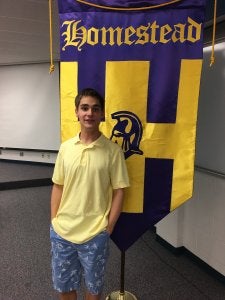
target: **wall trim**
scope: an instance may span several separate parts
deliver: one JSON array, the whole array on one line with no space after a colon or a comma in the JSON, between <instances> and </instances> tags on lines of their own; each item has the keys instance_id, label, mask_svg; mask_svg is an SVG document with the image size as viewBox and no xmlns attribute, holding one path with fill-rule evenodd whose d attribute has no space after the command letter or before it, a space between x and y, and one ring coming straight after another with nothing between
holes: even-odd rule
<instances>
[{"instance_id":1,"label":"wall trim","mask_svg":"<svg viewBox=\"0 0 225 300\"><path fill-rule=\"evenodd\" d=\"M173 246L158 235L156 234L155 240L171 252L175 255L177 256L181 255L185 255L189 258L200 267L207 273L216 279L225 284L225 276L216 270L198 257L186 248L183 246L179 247L175 247Z\"/></svg>"}]
</instances>

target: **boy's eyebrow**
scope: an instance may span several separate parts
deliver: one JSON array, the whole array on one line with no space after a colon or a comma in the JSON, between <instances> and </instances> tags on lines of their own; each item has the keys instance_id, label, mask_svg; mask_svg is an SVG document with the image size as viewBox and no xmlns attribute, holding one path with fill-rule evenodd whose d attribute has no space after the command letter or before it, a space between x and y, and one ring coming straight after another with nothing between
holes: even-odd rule
<instances>
[{"instance_id":1,"label":"boy's eyebrow","mask_svg":"<svg viewBox=\"0 0 225 300\"><path fill-rule=\"evenodd\" d=\"M87 104L84 103L79 105L81 106L84 107L82 106L95 107L101 107L101 105L97 104L92 105L94 106Z\"/></svg>"}]
</instances>

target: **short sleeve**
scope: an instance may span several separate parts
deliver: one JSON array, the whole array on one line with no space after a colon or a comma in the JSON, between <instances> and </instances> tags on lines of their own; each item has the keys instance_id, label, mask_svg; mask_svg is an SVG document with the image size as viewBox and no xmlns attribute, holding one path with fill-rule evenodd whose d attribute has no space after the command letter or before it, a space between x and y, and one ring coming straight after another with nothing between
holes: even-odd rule
<instances>
[{"instance_id":1,"label":"short sleeve","mask_svg":"<svg viewBox=\"0 0 225 300\"><path fill-rule=\"evenodd\" d=\"M55 184L64 185L64 166L63 159L62 150L60 149L58 154L57 157L54 169L52 180Z\"/></svg>"},{"instance_id":2,"label":"short sleeve","mask_svg":"<svg viewBox=\"0 0 225 300\"><path fill-rule=\"evenodd\" d=\"M111 170L110 174L111 178L111 184L113 189L115 189L129 187L129 179L126 164L123 151L122 150L119 146L118 146L114 152L113 150L113 153L111 163Z\"/></svg>"}]
</instances>

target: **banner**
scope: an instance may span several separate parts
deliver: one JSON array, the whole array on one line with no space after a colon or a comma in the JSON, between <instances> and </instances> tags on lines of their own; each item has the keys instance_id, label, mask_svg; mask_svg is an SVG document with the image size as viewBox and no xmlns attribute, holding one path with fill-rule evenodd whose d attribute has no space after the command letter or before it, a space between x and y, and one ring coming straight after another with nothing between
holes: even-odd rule
<instances>
[{"instance_id":1,"label":"banner","mask_svg":"<svg viewBox=\"0 0 225 300\"><path fill-rule=\"evenodd\" d=\"M74 98L79 90L88 87L94 88L105 97L105 119L101 126L101 131L111 139L121 145L126 158L131 186L126 192L123 210L111 238L121 250L126 250L148 229L192 196L193 184L196 126L197 112L203 48L203 29L205 0L166 1L162 0L137 1L121 0L95 0L90 1L58 0L60 20L60 51L61 55L60 74L61 102L61 125L62 141L74 136L80 128L75 116Z\"/></svg>"}]
</instances>

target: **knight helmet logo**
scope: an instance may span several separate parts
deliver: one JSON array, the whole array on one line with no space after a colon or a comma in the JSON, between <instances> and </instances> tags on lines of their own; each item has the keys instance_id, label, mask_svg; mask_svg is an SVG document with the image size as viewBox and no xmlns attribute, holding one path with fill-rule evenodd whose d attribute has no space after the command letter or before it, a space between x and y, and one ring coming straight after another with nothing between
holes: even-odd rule
<instances>
[{"instance_id":1,"label":"knight helmet logo","mask_svg":"<svg viewBox=\"0 0 225 300\"><path fill-rule=\"evenodd\" d=\"M125 158L126 159L132 155L135 154L142 155L143 151L139 149L139 147L142 136L143 131L141 122L139 118L134 113L127 111L119 111L112 114L111 115L112 119L116 119L118 121L112 130L112 133L110 139L115 142L119 144L122 148L124 152Z\"/></svg>"}]
</instances>

